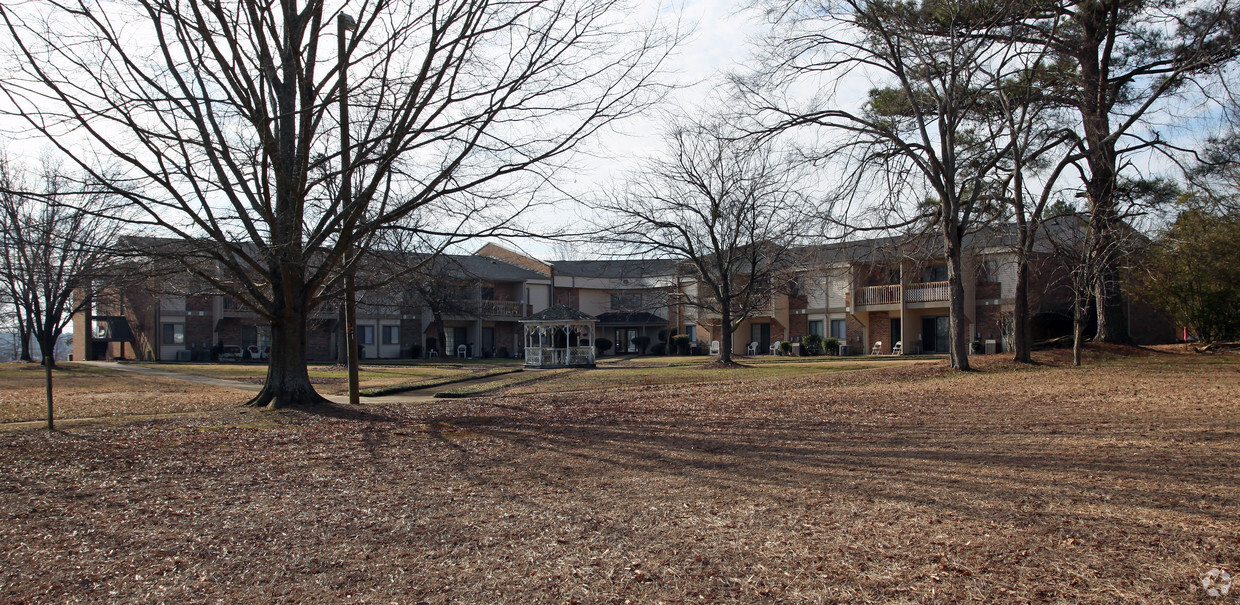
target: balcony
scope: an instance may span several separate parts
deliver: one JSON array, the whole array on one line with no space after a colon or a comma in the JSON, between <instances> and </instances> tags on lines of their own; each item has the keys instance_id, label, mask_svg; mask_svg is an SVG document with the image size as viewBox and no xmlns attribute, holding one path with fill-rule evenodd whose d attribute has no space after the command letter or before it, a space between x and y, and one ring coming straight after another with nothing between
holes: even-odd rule
<instances>
[{"instance_id":1,"label":"balcony","mask_svg":"<svg viewBox=\"0 0 1240 605\"><path fill-rule=\"evenodd\" d=\"M859 288L854 294L854 302L855 306L898 304L901 300L901 285L876 286Z\"/></svg>"},{"instance_id":2,"label":"balcony","mask_svg":"<svg viewBox=\"0 0 1240 605\"><path fill-rule=\"evenodd\" d=\"M521 318L526 316L526 305L518 301L478 300L463 300L459 302L462 308L467 309L471 307L476 308L478 317L494 317Z\"/></svg>"},{"instance_id":3,"label":"balcony","mask_svg":"<svg viewBox=\"0 0 1240 605\"><path fill-rule=\"evenodd\" d=\"M905 288L905 298L907 302L929 302L948 301L950 297L949 281L937 281L911 284Z\"/></svg>"},{"instance_id":4,"label":"balcony","mask_svg":"<svg viewBox=\"0 0 1240 605\"><path fill-rule=\"evenodd\" d=\"M858 307L876 305L900 304L902 300L909 303L943 302L949 300L950 294L949 281L937 281L910 284L905 287L898 285L875 286L859 288L853 294L854 305Z\"/></svg>"}]
</instances>

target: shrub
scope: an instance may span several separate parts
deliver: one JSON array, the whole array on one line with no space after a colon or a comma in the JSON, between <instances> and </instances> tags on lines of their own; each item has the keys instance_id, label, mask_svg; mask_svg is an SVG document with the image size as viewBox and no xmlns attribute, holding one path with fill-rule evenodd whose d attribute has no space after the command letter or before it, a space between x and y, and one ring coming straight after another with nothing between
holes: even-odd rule
<instances>
[{"instance_id":1,"label":"shrub","mask_svg":"<svg viewBox=\"0 0 1240 605\"><path fill-rule=\"evenodd\" d=\"M783 355L790 355L792 348L792 342L786 340L781 342L779 347L780 351Z\"/></svg>"},{"instance_id":2,"label":"shrub","mask_svg":"<svg viewBox=\"0 0 1240 605\"><path fill-rule=\"evenodd\" d=\"M596 338L594 342L596 349L598 355L603 355L607 350L612 349L613 343L610 339L604 338Z\"/></svg>"},{"instance_id":3,"label":"shrub","mask_svg":"<svg viewBox=\"0 0 1240 605\"><path fill-rule=\"evenodd\" d=\"M410 354L410 358L417 359L422 356L422 346L419 344L414 344L409 348Z\"/></svg>"},{"instance_id":4,"label":"shrub","mask_svg":"<svg viewBox=\"0 0 1240 605\"><path fill-rule=\"evenodd\" d=\"M650 337L644 335L640 335L632 338L632 343L638 348L639 354L644 355L646 351L646 347L649 345L651 340Z\"/></svg>"},{"instance_id":5,"label":"shrub","mask_svg":"<svg viewBox=\"0 0 1240 605\"><path fill-rule=\"evenodd\" d=\"M818 355L822 353L823 343L823 337L813 334L809 334L801 337L802 353L806 355Z\"/></svg>"},{"instance_id":6,"label":"shrub","mask_svg":"<svg viewBox=\"0 0 1240 605\"><path fill-rule=\"evenodd\" d=\"M839 352L840 342L838 338L830 337L822 340L822 348L828 353L834 355L838 355Z\"/></svg>"},{"instance_id":7,"label":"shrub","mask_svg":"<svg viewBox=\"0 0 1240 605\"><path fill-rule=\"evenodd\" d=\"M661 342L652 346L651 351L652 355L665 355L667 347L666 343Z\"/></svg>"},{"instance_id":8,"label":"shrub","mask_svg":"<svg viewBox=\"0 0 1240 605\"><path fill-rule=\"evenodd\" d=\"M686 355L688 354L691 343L690 337L686 334L679 334L672 337L672 341L675 347L676 353L680 355Z\"/></svg>"}]
</instances>

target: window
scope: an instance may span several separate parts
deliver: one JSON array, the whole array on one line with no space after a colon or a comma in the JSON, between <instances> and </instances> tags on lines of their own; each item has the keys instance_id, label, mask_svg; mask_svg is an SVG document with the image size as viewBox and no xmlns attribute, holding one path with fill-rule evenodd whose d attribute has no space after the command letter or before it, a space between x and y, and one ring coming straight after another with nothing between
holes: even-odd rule
<instances>
[{"instance_id":1,"label":"window","mask_svg":"<svg viewBox=\"0 0 1240 605\"><path fill-rule=\"evenodd\" d=\"M923 272L922 279L923 282L929 282L948 281L948 269L946 264L939 264L926 267Z\"/></svg>"},{"instance_id":2,"label":"window","mask_svg":"<svg viewBox=\"0 0 1240 605\"><path fill-rule=\"evenodd\" d=\"M94 338L99 339L108 339L110 336L110 328L108 320L94 320Z\"/></svg>"},{"instance_id":3,"label":"window","mask_svg":"<svg viewBox=\"0 0 1240 605\"><path fill-rule=\"evenodd\" d=\"M396 345L400 344L399 335L399 326L391 325L382 326L382 344L387 345Z\"/></svg>"},{"instance_id":4,"label":"window","mask_svg":"<svg viewBox=\"0 0 1240 605\"><path fill-rule=\"evenodd\" d=\"M368 345L374 344L374 325L359 325L357 332L357 341L359 344Z\"/></svg>"},{"instance_id":5,"label":"window","mask_svg":"<svg viewBox=\"0 0 1240 605\"><path fill-rule=\"evenodd\" d=\"M481 288L480 297L481 300L495 300L495 288L487 286Z\"/></svg>"},{"instance_id":6,"label":"window","mask_svg":"<svg viewBox=\"0 0 1240 605\"><path fill-rule=\"evenodd\" d=\"M641 293L615 293L610 295L610 304L612 310L634 310L640 308L642 304L642 298Z\"/></svg>"},{"instance_id":7,"label":"window","mask_svg":"<svg viewBox=\"0 0 1240 605\"><path fill-rule=\"evenodd\" d=\"M689 341L692 343L697 341L696 330L696 325L690 325L685 327L685 334L689 337Z\"/></svg>"},{"instance_id":8,"label":"window","mask_svg":"<svg viewBox=\"0 0 1240 605\"><path fill-rule=\"evenodd\" d=\"M984 260L979 267L977 279L978 283L993 283L998 282L998 262L995 260Z\"/></svg>"},{"instance_id":9,"label":"window","mask_svg":"<svg viewBox=\"0 0 1240 605\"><path fill-rule=\"evenodd\" d=\"M809 334L819 336L823 336L824 334L823 330L824 322L820 320L810 320L808 326Z\"/></svg>"},{"instance_id":10,"label":"window","mask_svg":"<svg viewBox=\"0 0 1240 605\"><path fill-rule=\"evenodd\" d=\"M181 323L166 323L162 325L162 344L167 345L179 345L184 343L185 337L184 329L185 325Z\"/></svg>"},{"instance_id":11,"label":"window","mask_svg":"<svg viewBox=\"0 0 1240 605\"><path fill-rule=\"evenodd\" d=\"M830 336L837 339L842 340L840 341L846 340L846 320L831 320L830 325L830 329L831 331Z\"/></svg>"}]
</instances>

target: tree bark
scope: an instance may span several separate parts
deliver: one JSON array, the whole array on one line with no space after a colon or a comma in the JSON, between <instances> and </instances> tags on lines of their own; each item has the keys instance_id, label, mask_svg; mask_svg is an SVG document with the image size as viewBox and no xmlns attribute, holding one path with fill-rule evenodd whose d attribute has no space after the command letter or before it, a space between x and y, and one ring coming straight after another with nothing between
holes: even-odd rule
<instances>
[{"instance_id":1,"label":"tree bark","mask_svg":"<svg viewBox=\"0 0 1240 605\"><path fill-rule=\"evenodd\" d=\"M1026 252L1022 243L1021 250L1018 254L1017 279L1015 287L1013 317L1013 344L1014 354L1013 361L1021 363L1032 363L1031 352L1031 323L1029 298L1029 256ZM1022 241L1027 235L1023 232L1021 236Z\"/></svg>"},{"instance_id":2,"label":"tree bark","mask_svg":"<svg viewBox=\"0 0 1240 605\"><path fill-rule=\"evenodd\" d=\"M53 395L53 363L44 362L45 381L46 406L47 418L47 430L50 431L54 430Z\"/></svg>"},{"instance_id":3,"label":"tree bark","mask_svg":"<svg viewBox=\"0 0 1240 605\"><path fill-rule=\"evenodd\" d=\"M951 333L949 351L950 364L952 368L966 371L971 369L969 361L967 325L964 304L964 287L963 283L961 234L956 222L950 218L954 215L944 203L942 229L944 240L944 248L948 263L949 293L949 324Z\"/></svg>"},{"instance_id":4,"label":"tree bark","mask_svg":"<svg viewBox=\"0 0 1240 605\"><path fill-rule=\"evenodd\" d=\"M1087 301L1083 300L1081 296L1077 296L1074 304L1073 341L1073 366L1082 366L1082 349L1087 317Z\"/></svg>"},{"instance_id":5,"label":"tree bark","mask_svg":"<svg viewBox=\"0 0 1240 605\"><path fill-rule=\"evenodd\" d=\"M728 303L722 305L720 320L720 351L718 359L718 363L732 363L732 347L734 335L730 310Z\"/></svg>"},{"instance_id":6,"label":"tree bark","mask_svg":"<svg viewBox=\"0 0 1240 605\"><path fill-rule=\"evenodd\" d=\"M271 345L266 382L261 392L250 401L249 405L271 409L313 406L328 403L327 399L317 393L310 382L307 365L307 315L305 301L296 297L292 302L284 307L278 317L271 325Z\"/></svg>"}]
</instances>

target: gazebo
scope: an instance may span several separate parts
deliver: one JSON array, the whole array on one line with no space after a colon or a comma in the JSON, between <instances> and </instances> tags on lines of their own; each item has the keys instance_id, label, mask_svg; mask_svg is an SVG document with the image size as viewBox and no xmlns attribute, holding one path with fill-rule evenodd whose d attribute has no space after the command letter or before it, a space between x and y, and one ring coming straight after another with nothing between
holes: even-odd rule
<instances>
[{"instance_id":1,"label":"gazebo","mask_svg":"<svg viewBox=\"0 0 1240 605\"><path fill-rule=\"evenodd\" d=\"M574 367L595 367L595 326L597 321L595 317L561 304L552 306L521 321L524 327L525 366L543 368Z\"/></svg>"}]
</instances>

